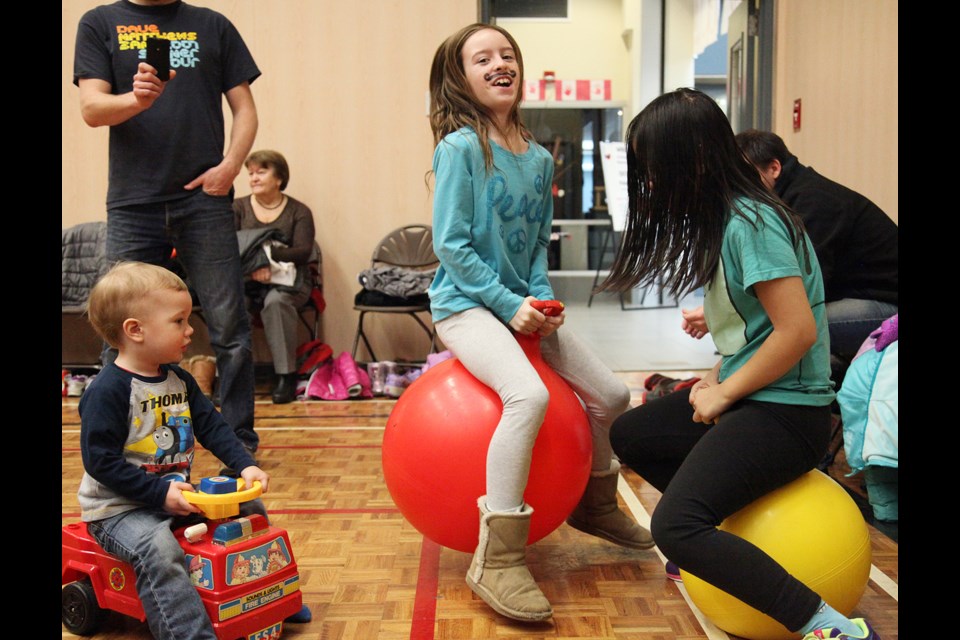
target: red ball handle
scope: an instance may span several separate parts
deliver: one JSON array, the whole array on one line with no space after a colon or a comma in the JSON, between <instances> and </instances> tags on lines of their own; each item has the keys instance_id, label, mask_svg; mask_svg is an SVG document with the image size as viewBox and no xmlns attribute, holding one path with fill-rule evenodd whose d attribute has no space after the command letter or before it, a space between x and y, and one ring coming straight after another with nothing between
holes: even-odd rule
<instances>
[{"instance_id":1,"label":"red ball handle","mask_svg":"<svg viewBox=\"0 0 960 640\"><path fill-rule=\"evenodd\" d=\"M525 335L515 332L515 336L528 358L532 362L541 360L540 345L540 336L536 333ZM542 313L547 316L557 316L563 311L564 307L563 303L557 300L536 300L531 302L531 306Z\"/></svg>"},{"instance_id":2,"label":"red ball handle","mask_svg":"<svg viewBox=\"0 0 960 640\"><path fill-rule=\"evenodd\" d=\"M547 316L556 316L561 314L564 308L564 304L561 301L555 300L536 300L531 303L531 306L542 313Z\"/></svg>"}]
</instances>

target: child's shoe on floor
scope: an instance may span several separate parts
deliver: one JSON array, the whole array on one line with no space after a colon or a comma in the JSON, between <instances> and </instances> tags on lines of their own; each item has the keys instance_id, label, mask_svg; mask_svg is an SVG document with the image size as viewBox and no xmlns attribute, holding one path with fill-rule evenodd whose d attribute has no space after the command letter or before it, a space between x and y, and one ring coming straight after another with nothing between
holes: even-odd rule
<instances>
[{"instance_id":1,"label":"child's shoe on floor","mask_svg":"<svg viewBox=\"0 0 960 640\"><path fill-rule=\"evenodd\" d=\"M839 640L880 640L880 636L876 634L867 622L863 618L850 619L859 629L858 634L854 635L842 632L838 629L834 628L826 628L813 631L805 635L803 640L817 640L833 638Z\"/></svg>"},{"instance_id":2,"label":"child's shoe on floor","mask_svg":"<svg viewBox=\"0 0 960 640\"><path fill-rule=\"evenodd\" d=\"M669 560L668 559L665 565L665 569L666 577L671 580L675 582L682 582L682 579L679 568L676 564Z\"/></svg>"},{"instance_id":3,"label":"child's shoe on floor","mask_svg":"<svg viewBox=\"0 0 960 640\"><path fill-rule=\"evenodd\" d=\"M70 397L80 397L85 389L87 381L87 376L80 374L82 375L68 375L66 378L67 391L66 395Z\"/></svg>"},{"instance_id":4,"label":"child's shoe on floor","mask_svg":"<svg viewBox=\"0 0 960 640\"><path fill-rule=\"evenodd\" d=\"M301 607L300 611L286 618L284 621L290 623L309 623L312 619L312 613L306 604Z\"/></svg>"},{"instance_id":5,"label":"child's shoe on floor","mask_svg":"<svg viewBox=\"0 0 960 640\"><path fill-rule=\"evenodd\" d=\"M406 381L406 386L408 386L418 379L422 374L422 368L412 368L406 372L403 376Z\"/></svg>"},{"instance_id":6,"label":"child's shoe on floor","mask_svg":"<svg viewBox=\"0 0 960 640\"><path fill-rule=\"evenodd\" d=\"M361 383L359 368L349 352L343 352L335 359L335 366L347 390L349 397L359 397L363 389Z\"/></svg>"},{"instance_id":7,"label":"child's shoe on floor","mask_svg":"<svg viewBox=\"0 0 960 640\"><path fill-rule=\"evenodd\" d=\"M644 385L646 390L641 394L642 404L654 399L659 398L674 392L690 387L699 382L700 377L691 377L683 380L671 378L658 373L650 375L646 380Z\"/></svg>"},{"instance_id":8,"label":"child's shoe on floor","mask_svg":"<svg viewBox=\"0 0 960 640\"><path fill-rule=\"evenodd\" d=\"M676 381L676 379L670 378L659 373L652 373L644 380L644 388L648 391L652 391L657 385Z\"/></svg>"},{"instance_id":9,"label":"child's shoe on floor","mask_svg":"<svg viewBox=\"0 0 960 640\"><path fill-rule=\"evenodd\" d=\"M371 383L371 391L374 396L381 396L385 395L385 380L388 373L387 363L383 362L369 362L367 365L367 373Z\"/></svg>"},{"instance_id":10,"label":"child's shoe on floor","mask_svg":"<svg viewBox=\"0 0 960 640\"><path fill-rule=\"evenodd\" d=\"M389 373L386 377L384 384L384 394L389 397L395 398L399 398L405 390L409 383L403 374L393 373Z\"/></svg>"},{"instance_id":11,"label":"child's shoe on floor","mask_svg":"<svg viewBox=\"0 0 960 640\"><path fill-rule=\"evenodd\" d=\"M441 352L428 354L426 358L426 363L422 368L422 372L426 372L430 368L444 361L453 357L452 351L446 350Z\"/></svg>"}]
</instances>

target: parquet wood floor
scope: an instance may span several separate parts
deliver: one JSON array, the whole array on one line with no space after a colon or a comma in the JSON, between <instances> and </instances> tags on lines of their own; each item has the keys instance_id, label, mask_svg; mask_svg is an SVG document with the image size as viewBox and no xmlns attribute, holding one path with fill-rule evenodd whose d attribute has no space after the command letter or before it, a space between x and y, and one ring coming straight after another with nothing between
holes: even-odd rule
<instances>
[{"instance_id":1,"label":"parquet wood floor","mask_svg":"<svg viewBox=\"0 0 960 640\"><path fill-rule=\"evenodd\" d=\"M380 446L384 426L395 401L382 399L341 402L300 402L272 405L266 388L259 390L256 408L257 429L261 436L260 463L271 475L270 491L262 497L274 523L288 530L298 562L304 601L313 611L312 623L285 626L284 637L291 640L502 639L521 640L579 638L629 640L725 640L732 638L705 621L688 601L682 586L665 579L662 559L657 550L638 552L616 547L564 525L527 549L528 565L556 612L551 622L524 625L499 616L473 594L463 580L471 555L440 547L419 534L398 512L383 481ZM874 571L866 591L853 615L867 617L884 640L898 640L898 544L871 526ZM77 398L62 399L62 523L75 522L79 519L76 491L81 475ZM645 524L659 499L659 493L626 467L620 483L620 502ZM94 640L150 640L146 624L112 613ZM208 451L197 453L194 479L216 474L220 464ZM841 455L829 471L837 480L862 493L858 481L843 477L847 469ZM622 374L638 404L646 371ZM700 372L680 371L668 374L684 378ZM62 629L62 638L77 637Z\"/></svg>"}]
</instances>

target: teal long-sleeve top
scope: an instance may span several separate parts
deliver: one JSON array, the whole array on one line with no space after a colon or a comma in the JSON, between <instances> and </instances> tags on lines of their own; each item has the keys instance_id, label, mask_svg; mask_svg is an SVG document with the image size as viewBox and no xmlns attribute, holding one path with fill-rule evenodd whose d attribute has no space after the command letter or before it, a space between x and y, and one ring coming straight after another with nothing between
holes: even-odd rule
<instances>
[{"instance_id":1,"label":"teal long-sleeve top","mask_svg":"<svg viewBox=\"0 0 960 640\"><path fill-rule=\"evenodd\" d=\"M514 154L490 141L494 165L489 171L485 166L479 139L472 128L467 127L445 136L436 147L433 159L435 182L433 210L434 250L441 263L429 290L433 321L438 322L451 315L478 306L486 307L505 323L509 323L528 294L543 301L555 298L548 277L547 257L553 213L552 184L554 159L545 149L532 140L526 153Z\"/></svg>"}]
</instances>

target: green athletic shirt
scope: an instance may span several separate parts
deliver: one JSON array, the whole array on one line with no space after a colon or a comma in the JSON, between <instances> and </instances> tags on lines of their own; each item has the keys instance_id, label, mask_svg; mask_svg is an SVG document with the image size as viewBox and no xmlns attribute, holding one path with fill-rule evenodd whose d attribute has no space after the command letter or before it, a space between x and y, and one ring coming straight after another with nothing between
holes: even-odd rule
<instances>
[{"instance_id":1,"label":"green athletic shirt","mask_svg":"<svg viewBox=\"0 0 960 640\"><path fill-rule=\"evenodd\" d=\"M803 239L807 254L791 242L788 227L768 205L740 198L734 204L747 218L734 211L729 212L722 242L720 265L713 280L705 289L704 311L709 329L722 360L719 376L721 382L738 370L753 356L774 329L753 288L756 283L794 276L801 277L816 323L818 340L791 369L779 379L747 396L751 399L787 404L821 406L831 404L835 395L830 377L829 338L826 318L822 274L811 242L804 232Z\"/></svg>"}]
</instances>

